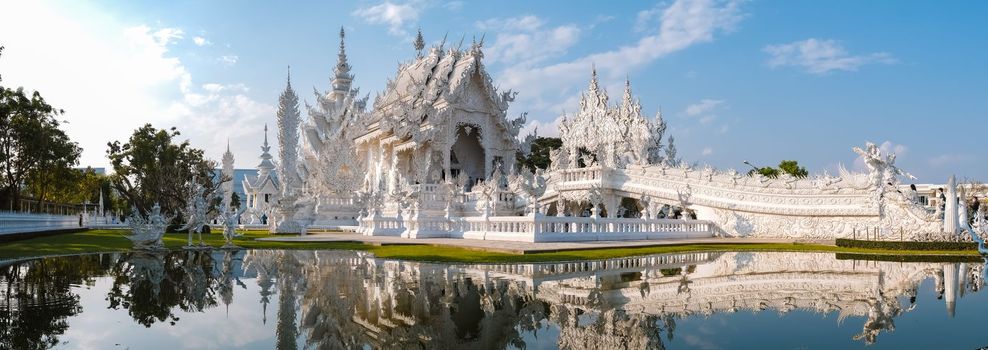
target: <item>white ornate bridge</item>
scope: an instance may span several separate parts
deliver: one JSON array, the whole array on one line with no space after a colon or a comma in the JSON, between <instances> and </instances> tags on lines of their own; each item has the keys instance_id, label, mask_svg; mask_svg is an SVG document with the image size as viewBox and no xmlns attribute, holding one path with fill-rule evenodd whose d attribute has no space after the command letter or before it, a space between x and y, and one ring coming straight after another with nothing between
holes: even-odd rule
<instances>
[{"instance_id":1,"label":"white ornate bridge","mask_svg":"<svg viewBox=\"0 0 988 350\"><path fill-rule=\"evenodd\" d=\"M611 168L603 166L557 170L551 173L548 188L539 201L546 206L553 206L558 213L577 211L589 204L591 192L595 192L609 216L616 216L620 210L609 210L624 206L625 210L638 210L637 216L646 218L655 217L662 205L684 208L694 213L697 219L712 223L717 234L742 237L847 238L878 232L879 236L910 237L942 231L941 222L934 215L887 184L871 186L867 174L845 174L841 177L821 177L810 179L753 177L735 172L721 172L708 168L649 166L631 166L624 168Z\"/></svg>"}]
</instances>

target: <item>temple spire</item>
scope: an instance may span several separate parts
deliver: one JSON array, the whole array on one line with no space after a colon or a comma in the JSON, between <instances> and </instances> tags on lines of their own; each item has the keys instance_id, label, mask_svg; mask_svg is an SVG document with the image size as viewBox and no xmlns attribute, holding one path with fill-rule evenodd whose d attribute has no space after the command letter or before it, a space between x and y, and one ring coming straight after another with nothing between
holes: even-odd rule
<instances>
[{"instance_id":1,"label":"temple spire","mask_svg":"<svg viewBox=\"0 0 988 350\"><path fill-rule=\"evenodd\" d=\"M262 179L267 176L271 171L275 169L272 156L269 152L270 150L270 146L268 140L268 128L266 123L264 129L264 141L262 147L262 153L260 157L262 162L257 166L258 172L258 179Z\"/></svg>"},{"instance_id":2,"label":"temple spire","mask_svg":"<svg viewBox=\"0 0 988 350\"><path fill-rule=\"evenodd\" d=\"M234 156L231 151L229 138L227 139L227 150L222 156L222 171L223 177L229 180L222 183L223 194L222 203L224 208L230 208L233 190L234 168Z\"/></svg>"},{"instance_id":3,"label":"temple spire","mask_svg":"<svg viewBox=\"0 0 988 350\"><path fill-rule=\"evenodd\" d=\"M341 27L339 37L340 35L340 40L338 57L338 61L334 71L334 77L332 81L334 95L341 100L349 93L353 76L350 72L351 68L348 62L345 49L345 31L343 27Z\"/></svg>"},{"instance_id":4,"label":"temple spire","mask_svg":"<svg viewBox=\"0 0 988 350\"><path fill-rule=\"evenodd\" d=\"M592 66L592 76L588 90L593 92L596 93L598 89L598 77L595 65L594 63Z\"/></svg>"},{"instance_id":5,"label":"temple spire","mask_svg":"<svg viewBox=\"0 0 988 350\"><path fill-rule=\"evenodd\" d=\"M301 122L299 107L299 100L291 85L290 65L289 67L286 89L279 98L277 117L277 139L279 146L279 161L277 169L278 178L282 186L282 193L286 194L298 187L300 180L297 174L298 147L299 133Z\"/></svg>"}]
</instances>

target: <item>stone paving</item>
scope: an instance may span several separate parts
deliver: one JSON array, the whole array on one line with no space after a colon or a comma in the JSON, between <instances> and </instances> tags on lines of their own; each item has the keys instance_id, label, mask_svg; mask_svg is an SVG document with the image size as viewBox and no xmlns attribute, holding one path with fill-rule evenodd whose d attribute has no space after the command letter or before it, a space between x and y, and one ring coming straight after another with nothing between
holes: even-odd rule
<instances>
[{"instance_id":1,"label":"stone paving","mask_svg":"<svg viewBox=\"0 0 988 350\"><path fill-rule=\"evenodd\" d=\"M702 238L632 241L602 241L580 242L541 242L537 243L506 241L496 241L450 238L438 238L412 239L389 236L366 236L354 233L319 233L302 236L280 236L261 238L257 240L268 241L293 242L355 242L376 245L388 245L409 244L447 246L518 254L611 248L625 248L693 244L743 244L766 243L807 243L829 245L835 245L834 240L803 240L781 239L737 238Z\"/></svg>"}]
</instances>

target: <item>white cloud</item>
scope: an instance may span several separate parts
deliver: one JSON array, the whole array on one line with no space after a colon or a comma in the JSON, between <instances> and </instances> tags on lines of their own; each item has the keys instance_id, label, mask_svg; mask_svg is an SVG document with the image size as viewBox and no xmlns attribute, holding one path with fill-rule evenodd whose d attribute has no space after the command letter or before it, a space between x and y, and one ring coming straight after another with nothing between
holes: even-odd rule
<instances>
[{"instance_id":1,"label":"white cloud","mask_svg":"<svg viewBox=\"0 0 988 350\"><path fill-rule=\"evenodd\" d=\"M358 17L371 24L383 24L389 26L389 33L393 35L404 37L408 36L407 26L418 20L421 10L422 5L416 2L412 2L401 4L386 1L377 5L359 8L351 13L352 15Z\"/></svg>"},{"instance_id":2,"label":"white cloud","mask_svg":"<svg viewBox=\"0 0 988 350\"><path fill-rule=\"evenodd\" d=\"M708 156L712 154L713 154L713 148L711 147L705 147L702 151L702 155L704 156Z\"/></svg>"},{"instance_id":3,"label":"white cloud","mask_svg":"<svg viewBox=\"0 0 988 350\"><path fill-rule=\"evenodd\" d=\"M217 59L219 62L227 66L232 66L236 64L239 60L239 57L236 55L223 55Z\"/></svg>"},{"instance_id":4,"label":"white cloud","mask_svg":"<svg viewBox=\"0 0 988 350\"><path fill-rule=\"evenodd\" d=\"M449 2L448 2L443 5L447 10L455 12L460 11L463 7L464 4L463 1L451 1Z\"/></svg>"},{"instance_id":5,"label":"white cloud","mask_svg":"<svg viewBox=\"0 0 988 350\"><path fill-rule=\"evenodd\" d=\"M531 121L519 130L519 138L522 138L537 130L537 135L541 137L559 137L559 126L563 116L559 115L552 121L548 123L536 120Z\"/></svg>"},{"instance_id":6,"label":"white cloud","mask_svg":"<svg viewBox=\"0 0 988 350\"><path fill-rule=\"evenodd\" d=\"M188 68L171 50L172 45L183 38L183 30L176 28L153 28L146 25L131 26L120 22L102 11L81 5L51 6L41 2L17 2L0 13L0 33L6 33L3 43L7 48L0 62L5 85L20 86L38 90L52 105L66 110L66 133L83 148L81 165L106 166L106 142L114 140L126 140L134 129L146 123L162 128L178 126L184 137L194 140L193 145L204 149L213 157L218 157L225 148L226 137L259 133L260 120L274 114L275 107L249 99L245 94L246 86L236 84L212 84L196 85ZM245 145L249 138L243 137Z\"/></svg>"},{"instance_id":7,"label":"white cloud","mask_svg":"<svg viewBox=\"0 0 988 350\"><path fill-rule=\"evenodd\" d=\"M683 113L688 117L699 122L702 126L709 126L718 120L718 114L716 113L723 105L725 100L703 99L698 102L687 106ZM716 131L719 135L728 132L728 127L725 122L721 122L719 127Z\"/></svg>"},{"instance_id":8,"label":"white cloud","mask_svg":"<svg viewBox=\"0 0 988 350\"><path fill-rule=\"evenodd\" d=\"M209 46L212 45L212 42L205 38L201 36L197 36L193 38L193 40L194 44L201 47L205 46Z\"/></svg>"},{"instance_id":9,"label":"white cloud","mask_svg":"<svg viewBox=\"0 0 988 350\"><path fill-rule=\"evenodd\" d=\"M477 22L476 27L483 31L494 31L499 32L493 44L485 50L485 56L491 63L502 62L512 62L518 65L530 65L565 53L567 49L576 43L580 35L580 29L574 25L564 25L552 28L543 28L545 22L536 16L532 15L503 19L498 18Z\"/></svg>"},{"instance_id":10,"label":"white cloud","mask_svg":"<svg viewBox=\"0 0 988 350\"><path fill-rule=\"evenodd\" d=\"M656 23L660 21L664 10L660 7L657 6L652 8L640 11L638 13L636 17L636 22L634 27L635 31L642 32L652 30Z\"/></svg>"},{"instance_id":11,"label":"white cloud","mask_svg":"<svg viewBox=\"0 0 988 350\"><path fill-rule=\"evenodd\" d=\"M560 103L568 100L573 101L577 93L572 87L588 80L591 66L595 64L603 80L619 81L632 71L639 69L659 58L697 44L712 41L716 34L732 31L743 16L740 10L740 0L677 0L667 7L656 7L658 29L654 33L644 36L634 43L607 51L590 54L568 61L550 64L520 64L507 67L498 73L498 82L504 87L523 91L511 109L518 111L528 111L535 115L559 112ZM576 108L576 104L568 104L566 108Z\"/></svg>"},{"instance_id":12,"label":"white cloud","mask_svg":"<svg viewBox=\"0 0 988 350\"><path fill-rule=\"evenodd\" d=\"M695 116L710 112L724 102L723 100L704 99L699 102L688 106L685 111L688 116Z\"/></svg>"},{"instance_id":13,"label":"white cloud","mask_svg":"<svg viewBox=\"0 0 988 350\"><path fill-rule=\"evenodd\" d=\"M835 70L856 71L859 67L869 64L893 64L897 62L891 54L882 52L858 55L851 55L838 41L827 39L823 40L812 38L791 43L766 46L763 50L771 56L767 64L771 67L792 66L801 68L810 73L821 75Z\"/></svg>"},{"instance_id":14,"label":"white cloud","mask_svg":"<svg viewBox=\"0 0 988 350\"><path fill-rule=\"evenodd\" d=\"M539 29L545 22L537 16L531 15L524 15L526 16L514 17L505 19L499 18L493 18L475 23L475 26L482 31L534 31Z\"/></svg>"},{"instance_id":15,"label":"white cloud","mask_svg":"<svg viewBox=\"0 0 988 350\"><path fill-rule=\"evenodd\" d=\"M968 154L940 154L942 155L935 156L928 159L928 163L933 167L941 167L949 165L960 164L972 161L976 158Z\"/></svg>"}]
</instances>

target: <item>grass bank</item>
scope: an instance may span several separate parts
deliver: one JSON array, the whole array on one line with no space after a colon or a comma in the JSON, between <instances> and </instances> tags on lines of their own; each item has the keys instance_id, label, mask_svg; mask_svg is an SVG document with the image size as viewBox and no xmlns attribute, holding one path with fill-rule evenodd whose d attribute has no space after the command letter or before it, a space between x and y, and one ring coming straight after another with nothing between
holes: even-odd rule
<instances>
[{"instance_id":1,"label":"grass bank","mask_svg":"<svg viewBox=\"0 0 988 350\"><path fill-rule=\"evenodd\" d=\"M243 236L234 241L238 246L250 249L355 250L368 251L381 258L441 262L480 263L540 262L604 259L654 254L701 251L767 251L798 252L828 252L854 254L865 256L978 256L977 251L959 250L898 250L840 247L812 244L790 243L716 244L691 244L647 247L599 249L525 254L515 254L485 251L455 247L422 245L417 244L376 246L351 242L282 242L258 241L257 238L270 237L265 231L246 231ZM6 259L102 252L129 251L132 243L125 237L126 230L91 230L90 231L43 237L0 244L0 259ZM163 241L168 249L179 249L186 244L187 234L166 234ZM203 234L204 241L215 248L223 245L224 241L221 234Z\"/></svg>"}]
</instances>

